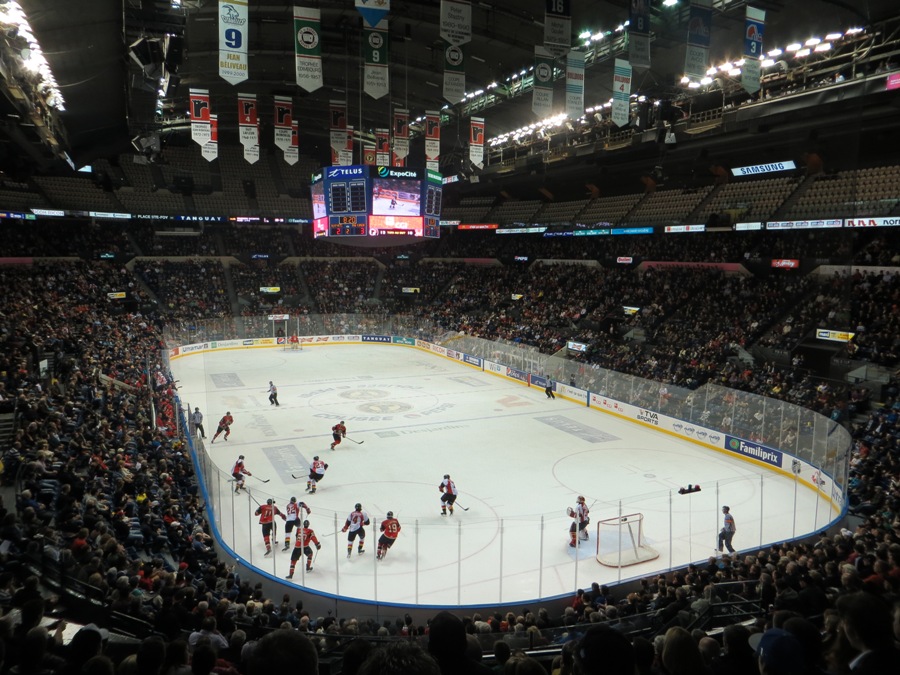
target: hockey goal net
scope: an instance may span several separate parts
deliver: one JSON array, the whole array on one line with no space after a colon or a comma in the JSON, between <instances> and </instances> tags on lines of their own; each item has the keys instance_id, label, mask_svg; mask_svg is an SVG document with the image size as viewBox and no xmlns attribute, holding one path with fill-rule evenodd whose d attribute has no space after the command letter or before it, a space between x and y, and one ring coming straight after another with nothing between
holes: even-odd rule
<instances>
[{"instance_id":1,"label":"hockey goal net","mask_svg":"<svg viewBox=\"0 0 900 675\"><path fill-rule=\"evenodd\" d=\"M597 523L597 561L605 566L616 567L624 567L637 564L658 558L660 553L646 543L643 530L643 514L635 513L602 520Z\"/></svg>"}]
</instances>

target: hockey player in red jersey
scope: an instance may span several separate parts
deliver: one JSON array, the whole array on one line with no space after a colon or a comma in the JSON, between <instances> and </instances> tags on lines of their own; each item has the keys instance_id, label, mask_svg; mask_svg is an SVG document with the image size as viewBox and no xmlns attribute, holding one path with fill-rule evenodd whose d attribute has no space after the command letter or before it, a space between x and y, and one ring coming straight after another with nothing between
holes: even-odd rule
<instances>
[{"instance_id":1,"label":"hockey player in red jersey","mask_svg":"<svg viewBox=\"0 0 900 675\"><path fill-rule=\"evenodd\" d=\"M364 542L366 534L364 526L371 524L368 514L362 508L361 504L357 502L353 511L347 518L344 526L341 532L348 532L347 557L351 556L354 538L355 540L359 536L358 551L359 556L364 553Z\"/></svg>"},{"instance_id":2,"label":"hockey player in red jersey","mask_svg":"<svg viewBox=\"0 0 900 675\"><path fill-rule=\"evenodd\" d=\"M287 551L290 547L291 533L295 526L299 528L304 509L308 516L311 512L310 508L302 501L298 502L296 497L292 496L286 507L285 536L283 550Z\"/></svg>"},{"instance_id":3,"label":"hockey player in red jersey","mask_svg":"<svg viewBox=\"0 0 900 675\"><path fill-rule=\"evenodd\" d=\"M321 545L316 536L315 532L310 528L310 524L308 520L303 520L302 528L298 528L295 540L294 549L291 554L291 560L289 573L285 578L292 579L296 564L303 553L307 556L306 566L306 572L313 572L312 562L313 554L310 544L314 544L317 550L321 550Z\"/></svg>"},{"instance_id":4,"label":"hockey player in red jersey","mask_svg":"<svg viewBox=\"0 0 900 675\"><path fill-rule=\"evenodd\" d=\"M449 514L452 516L454 512L453 506L458 496L458 491L454 483L450 478L450 474L445 474L442 482L439 486L439 489L442 494L441 501L442 516L446 516L449 508Z\"/></svg>"},{"instance_id":5,"label":"hockey player in red jersey","mask_svg":"<svg viewBox=\"0 0 900 675\"><path fill-rule=\"evenodd\" d=\"M235 493L239 492L243 489L245 489L244 483L245 481L244 476L252 476L252 473L247 470L244 465L244 456L240 454L233 467L232 472L232 476L235 482Z\"/></svg>"},{"instance_id":6,"label":"hockey player in red jersey","mask_svg":"<svg viewBox=\"0 0 900 675\"><path fill-rule=\"evenodd\" d=\"M270 555L272 551L271 545L271 541L274 525L274 516L278 515L284 520L286 519L285 515L275 506L273 498L268 498L266 504L260 504L256 511L255 515L259 516L259 522L262 526L262 532L266 548L266 556Z\"/></svg>"},{"instance_id":7,"label":"hockey player in red jersey","mask_svg":"<svg viewBox=\"0 0 900 675\"><path fill-rule=\"evenodd\" d=\"M342 442L342 438L346 437L346 433L347 431L343 419L340 422L332 427L333 441L330 447L332 451L336 449L334 448Z\"/></svg>"},{"instance_id":8,"label":"hockey player in red jersey","mask_svg":"<svg viewBox=\"0 0 900 675\"><path fill-rule=\"evenodd\" d=\"M285 579L294 579L294 570L301 555L306 554L306 572L312 572L312 546L309 544L314 544L317 551L322 548L322 545L316 537L316 533L309 525L309 520L303 520L303 527L297 528L297 536L294 542L294 549L291 553L291 570Z\"/></svg>"},{"instance_id":9,"label":"hockey player in red jersey","mask_svg":"<svg viewBox=\"0 0 900 675\"><path fill-rule=\"evenodd\" d=\"M216 431L210 443L214 443L216 439L223 431L225 432L224 439L227 441L230 434L230 426L234 420L229 410L221 419L219 423Z\"/></svg>"},{"instance_id":10,"label":"hockey player in red jersey","mask_svg":"<svg viewBox=\"0 0 900 675\"><path fill-rule=\"evenodd\" d=\"M381 535L378 542L376 558L381 561L386 555L387 551L392 547L398 536L401 529L399 522L394 516L393 511L388 511L385 520L383 520L380 527Z\"/></svg>"},{"instance_id":11,"label":"hockey player in red jersey","mask_svg":"<svg viewBox=\"0 0 900 675\"><path fill-rule=\"evenodd\" d=\"M324 472L328 469L328 464L324 462L317 455L314 456L312 464L310 466L310 472L308 478L306 491L313 495L316 491L317 483L321 481L324 477Z\"/></svg>"}]
</instances>

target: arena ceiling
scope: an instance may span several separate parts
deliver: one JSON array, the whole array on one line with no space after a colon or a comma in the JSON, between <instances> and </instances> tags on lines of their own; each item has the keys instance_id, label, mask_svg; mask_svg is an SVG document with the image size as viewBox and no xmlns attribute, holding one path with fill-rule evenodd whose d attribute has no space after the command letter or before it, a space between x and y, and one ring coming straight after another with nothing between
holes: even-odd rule
<instances>
[{"instance_id":1,"label":"arena ceiling","mask_svg":"<svg viewBox=\"0 0 900 675\"><path fill-rule=\"evenodd\" d=\"M259 94L261 122L271 118L271 95L292 95L300 113L301 129L309 144L300 151L324 156L326 148L328 99L347 99L350 123L364 130L388 125L392 108L410 108L413 117L444 105L441 92L443 62L438 29L440 0L393 0L390 14L391 94L376 101L360 93L360 19L352 0L329 1L303 0L298 3L321 7L325 87L309 95L295 84L291 22L293 2L250 0L250 79L237 87L217 77L217 2L213 0L181 0L179 9L169 0L20 0L66 99L66 111L62 116L71 153L77 163L128 149L133 135L152 131L159 121L154 81L148 81L129 54L129 45L141 37L155 38L170 33L184 36L183 55L177 67L178 84L164 100L166 118L184 117L190 87L210 88L212 109L219 114L221 139L235 133L237 91ZM473 1L473 36L468 53L466 78L469 91L499 81L533 64L533 46L542 42L545 3L541 0ZM766 44L782 44L854 25L871 24L898 13L895 0L756 0L750 4L767 10ZM652 0L652 69L636 78L633 90L659 97L676 96L683 63L687 13L685 0L674 7L663 7L662 0ZM714 0L712 51L714 61L739 56L745 0ZM572 0L574 41L582 31L613 30L627 19L629 0ZM529 95L509 99L486 112L488 137L535 121ZM611 59L586 70L586 102L610 98ZM458 143L467 135L462 118L443 132L443 145Z\"/></svg>"}]
</instances>

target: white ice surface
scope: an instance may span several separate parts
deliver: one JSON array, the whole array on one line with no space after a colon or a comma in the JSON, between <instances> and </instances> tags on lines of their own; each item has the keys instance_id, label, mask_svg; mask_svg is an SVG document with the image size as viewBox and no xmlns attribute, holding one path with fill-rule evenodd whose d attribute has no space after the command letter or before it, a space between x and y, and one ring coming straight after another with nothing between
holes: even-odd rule
<instances>
[{"instance_id":1,"label":"white ice surface","mask_svg":"<svg viewBox=\"0 0 900 675\"><path fill-rule=\"evenodd\" d=\"M547 400L542 388L529 388L416 348L382 345L307 346L301 351L247 349L184 356L171 364L184 405L199 406L206 418L207 450L221 474L208 476L220 536L243 560L283 580L289 564L280 522L273 555L266 557L254 502L273 497L282 508L292 495L312 507L310 520L323 544L311 574L304 574L301 560L292 582L316 591L385 603L428 605L498 605L567 594L594 581L602 583L646 575L712 556L723 503L730 506L738 527L734 542L739 550L816 531L836 516L815 492L768 470L563 399ZM598 520L637 512L644 514L645 541L659 551L659 559L620 569L601 566L596 560ZM357 501L371 516L365 554L347 557L346 536L338 531ZM590 540L570 549L566 511L580 493L591 508ZM391 509L404 529L384 562L374 560L379 523ZM448 472L461 490L454 516L441 517L438 485ZM251 494L234 495L228 480L237 454L244 454ZM330 465L316 495L304 493L309 463L316 454ZM217 421L228 409L234 418L230 440L209 445ZM350 440L330 451L331 426L345 419ZM280 407L271 406L266 399L269 379L278 386ZM702 491L686 497L676 492L689 483L702 485ZM604 546L616 546L617 537L604 539Z\"/></svg>"}]
</instances>

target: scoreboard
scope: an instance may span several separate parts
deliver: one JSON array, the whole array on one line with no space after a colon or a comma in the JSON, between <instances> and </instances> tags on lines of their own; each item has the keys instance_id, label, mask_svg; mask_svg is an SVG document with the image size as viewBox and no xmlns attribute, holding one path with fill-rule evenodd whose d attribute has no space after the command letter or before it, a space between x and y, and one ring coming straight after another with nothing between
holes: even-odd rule
<instances>
[{"instance_id":1,"label":"scoreboard","mask_svg":"<svg viewBox=\"0 0 900 675\"><path fill-rule=\"evenodd\" d=\"M314 233L316 237L411 236L438 238L440 234L439 224L442 199L442 176L437 172L401 167L390 167L363 165L325 167L311 179L311 193L314 215Z\"/></svg>"}]
</instances>

